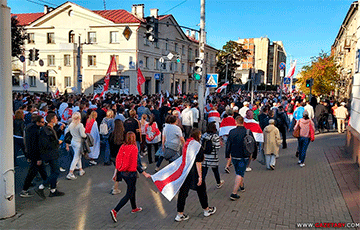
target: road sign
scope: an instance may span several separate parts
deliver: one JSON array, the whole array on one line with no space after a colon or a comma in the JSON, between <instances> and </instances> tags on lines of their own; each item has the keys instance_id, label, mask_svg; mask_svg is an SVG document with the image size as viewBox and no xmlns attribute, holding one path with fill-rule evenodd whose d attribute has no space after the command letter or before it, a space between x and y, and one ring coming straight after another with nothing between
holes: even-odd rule
<instances>
[{"instance_id":1,"label":"road sign","mask_svg":"<svg viewBox=\"0 0 360 230\"><path fill-rule=\"evenodd\" d=\"M174 56L171 52L167 55L167 57L170 61Z\"/></svg>"},{"instance_id":2,"label":"road sign","mask_svg":"<svg viewBox=\"0 0 360 230\"><path fill-rule=\"evenodd\" d=\"M156 80L160 80L160 73L155 73L154 76L155 81Z\"/></svg>"},{"instance_id":3,"label":"road sign","mask_svg":"<svg viewBox=\"0 0 360 230\"><path fill-rule=\"evenodd\" d=\"M280 72L280 77L284 77L284 69L281 69Z\"/></svg>"},{"instance_id":4,"label":"road sign","mask_svg":"<svg viewBox=\"0 0 360 230\"><path fill-rule=\"evenodd\" d=\"M206 79L206 87L213 88L219 87L218 86L218 74L207 74Z\"/></svg>"},{"instance_id":5,"label":"road sign","mask_svg":"<svg viewBox=\"0 0 360 230\"><path fill-rule=\"evenodd\" d=\"M284 70L286 66L287 65L283 62L282 61L279 65L279 69L282 70Z\"/></svg>"},{"instance_id":6,"label":"road sign","mask_svg":"<svg viewBox=\"0 0 360 230\"><path fill-rule=\"evenodd\" d=\"M25 62L25 58L22 54L19 59L20 59L21 62Z\"/></svg>"},{"instance_id":7,"label":"road sign","mask_svg":"<svg viewBox=\"0 0 360 230\"><path fill-rule=\"evenodd\" d=\"M284 78L284 84L290 84L291 81L290 78Z\"/></svg>"},{"instance_id":8,"label":"road sign","mask_svg":"<svg viewBox=\"0 0 360 230\"><path fill-rule=\"evenodd\" d=\"M129 69L135 69L135 62L131 61L129 63Z\"/></svg>"},{"instance_id":9,"label":"road sign","mask_svg":"<svg viewBox=\"0 0 360 230\"><path fill-rule=\"evenodd\" d=\"M164 63L165 61L163 57L162 56L159 60L160 63Z\"/></svg>"},{"instance_id":10,"label":"road sign","mask_svg":"<svg viewBox=\"0 0 360 230\"><path fill-rule=\"evenodd\" d=\"M29 84L28 83L24 83L23 85L23 89L26 90L30 89L29 88Z\"/></svg>"},{"instance_id":11,"label":"road sign","mask_svg":"<svg viewBox=\"0 0 360 230\"><path fill-rule=\"evenodd\" d=\"M141 59L139 62L139 68L143 68L143 61Z\"/></svg>"}]
</instances>

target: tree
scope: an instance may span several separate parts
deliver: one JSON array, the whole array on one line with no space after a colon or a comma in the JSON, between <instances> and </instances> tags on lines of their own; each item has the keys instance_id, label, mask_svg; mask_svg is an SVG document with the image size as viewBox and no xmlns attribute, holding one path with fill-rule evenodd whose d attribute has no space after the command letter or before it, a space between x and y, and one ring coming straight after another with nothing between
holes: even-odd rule
<instances>
[{"instance_id":1,"label":"tree","mask_svg":"<svg viewBox=\"0 0 360 230\"><path fill-rule=\"evenodd\" d=\"M311 63L311 64L303 67L301 73L300 73L302 77L297 80L300 85L300 89L305 93L309 93L310 89L306 87L306 80L313 78L312 94L317 96L322 95L328 95L331 91L335 90L336 83L339 78L338 69L339 66L336 64L334 56L328 54L323 52L321 52L318 57L313 57Z\"/></svg>"},{"instance_id":2,"label":"tree","mask_svg":"<svg viewBox=\"0 0 360 230\"><path fill-rule=\"evenodd\" d=\"M23 47L25 39L27 39L27 35L25 31L24 27L19 25L19 21L14 17L11 17L11 37L12 53L12 57L18 57L23 53L24 49Z\"/></svg>"},{"instance_id":3,"label":"tree","mask_svg":"<svg viewBox=\"0 0 360 230\"><path fill-rule=\"evenodd\" d=\"M233 41L228 41L218 53L217 56L217 61L218 59L216 66L217 71L219 74L219 82L221 79L225 79L226 75L226 63L228 63L228 80L230 85L234 84L232 83L237 83L234 75L237 68L241 66L239 64L242 59L246 59L248 54L251 54L248 50L243 48L243 45L237 42Z\"/></svg>"}]
</instances>

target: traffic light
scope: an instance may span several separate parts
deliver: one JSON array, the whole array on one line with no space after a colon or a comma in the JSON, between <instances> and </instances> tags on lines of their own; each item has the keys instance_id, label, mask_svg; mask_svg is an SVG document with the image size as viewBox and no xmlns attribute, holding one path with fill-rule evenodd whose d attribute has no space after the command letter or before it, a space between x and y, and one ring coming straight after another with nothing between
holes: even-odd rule
<instances>
[{"instance_id":1,"label":"traffic light","mask_svg":"<svg viewBox=\"0 0 360 230\"><path fill-rule=\"evenodd\" d=\"M148 16L150 17L146 17L146 39L147 39L152 42L157 42L158 40L158 19L152 16Z\"/></svg>"},{"instance_id":2,"label":"traffic light","mask_svg":"<svg viewBox=\"0 0 360 230\"><path fill-rule=\"evenodd\" d=\"M29 51L29 59L30 61L34 61L34 51L35 50L31 49Z\"/></svg>"},{"instance_id":3,"label":"traffic light","mask_svg":"<svg viewBox=\"0 0 360 230\"><path fill-rule=\"evenodd\" d=\"M49 82L48 81L48 71L44 72L40 72L40 80L41 80L45 83Z\"/></svg>"},{"instance_id":4,"label":"traffic light","mask_svg":"<svg viewBox=\"0 0 360 230\"><path fill-rule=\"evenodd\" d=\"M177 63L180 63L181 61L181 55L180 54L176 54L176 59Z\"/></svg>"},{"instance_id":5,"label":"traffic light","mask_svg":"<svg viewBox=\"0 0 360 230\"><path fill-rule=\"evenodd\" d=\"M306 80L306 87L309 88L313 85L313 79L310 79Z\"/></svg>"},{"instance_id":6,"label":"traffic light","mask_svg":"<svg viewBox=\"0 0 360 230\"><path fill-rule=\"evenodd\" d=\"M39 60L39 49L34 49L35 52L34 57L35 55L34 59L35 61Z\"/></svg>"},{"instance_id":7,"label":"traffic light","mask_svg":"<svg viewBox=\"0 0 360 230\"><path fill-rule=\"evenodd\" d=\"M201 80L201 78L203 74L203 68L204 60L198 57L196 58L195 59L195 63L193 77L194 80Z\"/></svg>"}]
</instances>

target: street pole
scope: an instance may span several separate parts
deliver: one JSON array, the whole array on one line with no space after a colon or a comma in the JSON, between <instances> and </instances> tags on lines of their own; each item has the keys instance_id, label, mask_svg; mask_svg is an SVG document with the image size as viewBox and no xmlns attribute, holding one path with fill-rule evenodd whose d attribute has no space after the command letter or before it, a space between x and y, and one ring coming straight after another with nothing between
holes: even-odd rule
<instances>
[{"instance_id":1,"label":"street pole","mask_svg":"<svg viewBox=\"0 0 360 230\"><path fill-rule=\"evenodd\" d=\"M310 88L309 102L311 100L312 96L312 87L313 81L311 77Z\"/></svg>"},{"instance_id":2,"label":"street pole","mask_svg":"<svg viewBox=\"0 0 360 230\"><path fill-rule=\"evenodd\" d=\"M81 80L82 82L81 69L81 38L79 35L78 39L77 56L77 90L80 95L82 92L82 84Z\"/></svg>"},{"instance_id":3,"label":"street pole","mask_svg":"<svg viewBox=\"0 0 360 230\"><path fill-rule=\"evenodd\" d=\"M205 0L200 0L201 5L200 20L200 28L199 49L199 56L204 62L205 64L204 56L205 58L205 45L206 41L205 24ZM201 130L202 129L205 123L204 122L204 114L205 98L204 98L206 78L206 69L204 65L203 67L203 76L201 77L201 81L199 82L198 91L198 99L200 114L200 122L199 126Z\"/></svg>"},{"instance_id":4,"label":"street pole","mask_svg":"<svg viewBox=\"0 0 360 230\"><path fill-rule=\"evenodd\" d=\"M226 58L226 71L225 80L225 84L228 80L228 61ZM227 87L225 87L225 94L227 94Z\"/></svg>"},{"instance_id":5,"label":"street pole","mask_svg":"<svg viewBox=\"0 0 360 230\"><path fill-rule=\"evenodd\" d=\"M11 64L11 22L10 9L7 5L7 0L0 0L1 3L0 8L0 40L2 41L0 44L0 111L2 111L0 122L0 197L0 219L8 218L15 215L15 202L14 173L13 140L12 103Z\"/></svg>"}]
</instances>

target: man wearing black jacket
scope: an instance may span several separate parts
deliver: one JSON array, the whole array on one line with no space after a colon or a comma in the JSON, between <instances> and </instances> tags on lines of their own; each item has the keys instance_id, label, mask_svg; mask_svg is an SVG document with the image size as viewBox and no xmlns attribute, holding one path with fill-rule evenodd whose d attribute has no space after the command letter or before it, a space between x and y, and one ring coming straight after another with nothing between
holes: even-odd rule
<instances>
[{"instance_id":1,"label":"man wearing black jacket","mask_svg":"<svg viewBox=\"0 0 360 230\"><path fill-rule=\"evenodd\" d=\"M59 158L59 146L62 142L58 140L58 136L54 128L54 127L58 122L57 118L55 113L49 113L46 118L47 123L48 122L47 126L43 127L40 131L39 144L39 148L42 161L47 162L50 167L50 176L48 177L47 184L50 184L50 193L49 197L62 196L65 194L63 192L59 192L56 188L57 180L60 173L58 158ZM38 189L34 191L43 199L46 198L44 194L44 185L40 185Z\"/></svg>"},{"instance_id":2,"label":"man wearing black jacket","mask_svg":"<svg viewBox=\"0 0 360 230\"><path fill-rule=\"evenodd\" d=\"M245 191L243 180L246 169L250 159L255 160L257 156L257 147L253 153L249 153L246 149L246 147L244 143L244 139L247 134L247 130L244 126L244 120L240 115L236 120L237 127L229 132L228 139L226 145L226 150L225 154L228 159L231 155L232 163L233 163L236 175L234 189L230 197L231 200L236 200L241 197L237 194L239 187L241 191ZM254 137L251 131L249 131L249 135L251 135L254 139Z\"/></svg>"},{"instance_id":3,"label":"man wearing black jacket","mask_svg":"<svg viewBox=\"0 0 360 230\"><path fill-rule=\"evenodd\" d=\"M287 148L286 137L287 130L289 129L288 120L288 118L284 110L283 106L279 106L278 109L278 111L276 113L276 126L279 130L282 136L282 148L285 149Z\"/></svg>"},{"instance_id":4,"label":"man wearing black jacket","mask_svg":"<svg viewBox=\"0 0 360 230\"><path fill-rule=\"evenodd\" d=\"M38 172L39 172L44 182L47 180L47 174L45 168L45 166L41 160L39 149L39 142L40 128L44 126L45 122L43 117L39 115L33 115L33 122L29 124L26 128L25 133L25 145L27 150L25 154L26 158L30 161L30 165L27 176L26 176L24 184L23 189L20 194L20 197L27 198L32 196L28 191L31 185L32 180L34 179Z\"/></svg>"}]
</instances>

